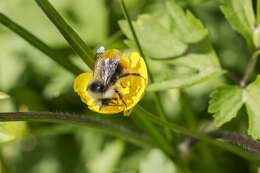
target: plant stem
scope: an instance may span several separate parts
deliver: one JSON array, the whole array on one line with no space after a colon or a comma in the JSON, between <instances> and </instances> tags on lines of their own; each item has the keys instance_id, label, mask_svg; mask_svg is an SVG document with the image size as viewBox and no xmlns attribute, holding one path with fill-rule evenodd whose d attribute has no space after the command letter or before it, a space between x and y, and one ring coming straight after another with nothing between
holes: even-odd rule
<instances>
[{"instance_id":1,"label":"plant stem","mask_svg":"<svg viewBox=\"0 0 260 173\"><path fill-rule=\"evenodd\" d=\"M183 127L176 124L165 121L157 117L151 113L145 110L141 107L140 106L136 106L136 109L138 109L143 112L143 116L155 123L162 126L167 127L175 131L185 135L193 137L200 140L208 143L214 145L223 149L231 152L248 160L249 160L258 164L260 164L260 158L252 155L247 152L246 152L235 146L224 142L215 140L210 137L196 133L190 130L183 128Z\"/></svg>"},{"instance_id":2,"label":"plant stem","mask_svg":"<svg viewBox=\"0 0 260 173\"><path fill-rule=\"evenodd\" d=\"M7 113L0 113L0 121L34 121L45 122L60 123L64 123L80 125L95 129L100 130L108 134L119 137L125 140L141 146L144 147L151 147L153 146L148 138L137 133L131 130L119 125L110 123L97 118L89 117L85 115L76 115L60 113L40 112L11 112Z\"/></svg>"},{"instance_id":3,"label":"plant stem","mask_svg":"<svg viewBox=\"0 0 260 173\"><path fill-rule=\"evenodd\" d=\"M257 61L257 59L260 54L260 50L258 49L256 49L253 54L252 58L251 58L246 70L246 71L243 78L240 82L240 86L244 88L244 86L245 88L248 80L248 79L250 76L252 72L253 71Z\"/></svg>"},{"instance_id":4,"label":"plant stem","mask_svg":"<svg viewBox=\"0 0 260 173\"><path fill-rule=\"evenodd\" d=\"M236 143L240 145L245 147L250 150L259 152L260 154L260 142L259 142L248 137L237 133L226 131L212 131L214 132L210 132L208 135L212 137L221 139L229 141L233 143Z\"/></svg>"},{"instance_id":5,"label":"plant stem","mask_svg":"<svg viewBox=\"0 0 260 173\"><path fill-rule=\"evenodd\" d=\"M21 26L17 24L10 19L6 16L0 12L0 23L1 23L8 28L25 40L31 45L39 50L51 58L63 67L74 74L77 75L81 73L83 73L83 71L73 64L69 59L58 53L42 41L38 38L25 29Z\"/></svg>"},{"instance_id":6,"label":"plant stem","mask_svg":"<svg viewBox=\"0 0 260 173\"><path fill-rule=\"evenodd\" d=\"M30 121L49 122L64 123L82 125L91 128L97 129L109 134L119 137L123 139L139 145L143 147L150 147L152 146L148 139L124 127L106 122L99 119L85 116L81 115L75 115L59 113L34 112L12 112L10 113L0 113L0 121ZM146 118L155 123L159 125L165 126L173 130L178 132L198 139L205 142L212 144L221 148L229 151L242 157L257 163L260 164L260 158L252 155L230 144L215 140L210 137L198 134L184 128L176 124L167 122L157 117L145 110L140 106L135 107L139 113L139 117L143 118L143 120L147 122ZM252 146L249 147L255 149L253 150L258 150L259 144L256 145L252 143ZM224 137L224 139L228 137Z\"/></svg>"},{"instance_id":7,"label":"plant stem","mask_svg":"<svg viewBox=\"0 0 260 173\"><path fill-rule=\"evenodd\" d=\"M87 45L79 36L65 21L52 5L47 1L49 0L35 0L36 2L48 17L51 21L58 29L63 36L67 41L71 47L82 59L88 66L91 69L95 68L94 67L95 61L95 57L93 53L89 47Z\"/></svg>"},{"instance_id":8,"label":"plant stem","mask_svg":"<svg viewBox=\"0 0 260 173\"><path fill-rule=\"evenodd\" d=\"M249 63L244 76L243 78L240 82L240 86L244 88L246 86L247 82L247 81L253 70L255 66L256 62L256 60L252 58Z\"/></svg>"},{"instance_id":9,"label":"plant stem","mask_svg":"<svg viewBox=\"0 0 260 173\"><path fill-rule=\"evenodd\" d=\"M144 59L144 60L147 65L147 69L149 78L152 84L153 82L154 84L154 78L152 74L149 66L148 65L147 61L146 56L145 56L140 43L137 36L136 32L132 23L126 7L124 1L125 0L119 0L122 10L126 19L128 23L134 38L136 44L139 51L141 55ZM159 92L154 92L154 95L156 107L160 116L163 120L167 121L167 117L165 112L164 111L162 104L161 104ZM173 138L172 133L168 128L165 128L165 130L166 136L169 141L172 141Z\"/></svg>"},{"instance_id":10,"label":"plant stem","mask_svg":"<svg viewBox=\"0 0 260 173\"><path fill-rule=\"evenodd\" d=\"M217 130L218 131L213 131L206 133L206 135L214 138L223 140L228 141L234 144L236 144L240 146L242 146L246 148L251 151L260 153L260 142L259 142L248 137L234 132L227 131L223 131ZM185 141L189 143L190 148L194 146L197 143L201 141L198 139L190 139L189 141Z\"/></svg>"},{"instance_id":11,"label":"plant stem","mask_svg":"<svg viewBox=\"0 0 260 173\"><path fill-rule=\"evenodd\" d=\"M181 97L181 103L183 112L183 116L184 116L186 122L185 123L189 129L193 131L197 131L198 130L197 126L198 128L196 117L197 117L194 113L191 106L190 102L188 98L188 96L184 91L180 91Z\"/></svg>"}]
</instances>

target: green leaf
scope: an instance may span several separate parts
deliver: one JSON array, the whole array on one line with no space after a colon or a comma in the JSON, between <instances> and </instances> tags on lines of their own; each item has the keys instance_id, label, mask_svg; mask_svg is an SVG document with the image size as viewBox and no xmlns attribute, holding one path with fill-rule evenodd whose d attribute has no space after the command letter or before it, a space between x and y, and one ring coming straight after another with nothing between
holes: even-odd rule
<instances>
[{"instance_id":1,"label":"green leaf","mask_svg":"<svg viewBox=\"0 0 260 173\"><path fill-rule=\"evenodd\" d=\"M209 113L213 113L215 115L213 115L215 119L215 125L220 126L229 121L236 116L243 104L243 89L237 86L225 85L226 86L221 86L217 88L212 92L211 97L210 104L208 109Z\"/></svg>"},{"instance_id":2,"label":"green leaf","mask_svg":"<svg viewBox=\"0 0 260 173\"><path fill-rule=\"evenodd\" d=\"M167 1L166 6L168 11L172 22L171 29L171 30L178 39L186 43L195 43L201 40L206 37L208 33L207 31L199 20L195 18L193 14L189 11L187 10L186 14L176 3L168 2Z\"/></svg>"},{"instance_id":3,"label":"green leaf","mask_svg":"<svg viewBox=\"0 0 260 173\"><path fill-rule=\"evenodd\" d=\"M157 10L155 13L151 14L140 15L137 20L132 22L137 33L137 36L146 55L150 56L148 57L163 58L174 57L179 56L186 52L189 44L198 42L206 37L208 33L199 20L194 17L189 11L186 13L178 6L174 3L169 2L165 4L165 8ZM134 39L129 26L126 21L120 21L119 25L130 41L128 41L130 45L134 45Z\"/></svg>"},{"instance_id":4,"label":"green leaf","mask_svg":"<svg viewBox=\"0 0 260 173\"><path fill-rule=\"evenodd\" d=\"M234 29L237 31L242 35L243 35L247 42L248 47L252 52L254 48L253 41L253 31L255 23L255 18L252 4L252 0L222 0L222 4L221 9L227 19Z\"/></svg>"},{"instance_id":5,"label":"green leaf","mask_svg":"<svg viewBox=\"0 0 260 173\"><path fill-rule=\"evenodd\" d=\"M250 135L255 139L260 139L260 106L259 108L260 102L260 76L258 76L255 82L249 84L247 88L244 89L236 86L227 85L218 87L217 89L212 92L211 97L210 104L208 109L209 113L213 113L214 115L216 126L220 126L234 118L242 106L245 104L249 118L249 122L248 133Z\"/></svg>"},{"instance_id":6,"label":"green leaf","mask_svg":"<svg viewBox=\"0 0 260 173\"><path fill-rule=\"evenodd\" d=\"M56 10L48 1L49 0L36 0L37 3L44 12L52 22L58 29L63 36L65 38L72 48L82 59L89 67L89 68L93 69L94 68L95 58L92 51L91 50L87 45L74 30L70 27Z\"/></svg>"},{"instance_id":7,"label":"green leaf","mask_svg":"<svg viewBox=\"0 0 260 173\"><path fill-rule=\"evenodd\" d=\"M174 34L167 28L160 24L156 16L150 15L142 15L138 17L137 21L132 21L133 25L135 29L141 45L145 54L152 57L162 58L174 56L177 56L183 53L184 53L187 48L187 45L186 45L176 38ZM124 20L119 22L121 29L126 35L133 45L135 45L133 36L127 21Z\"/></svg>"},{"instance_id":8,"label":"green leaf","mask_svg":"<svg viewBox=\"0 0 260 173\"><path fill-rule=\"evenodd\" d=\"M0 125L0 143L3 143L11 141L17 138L20 138L24 136L28 133L28 128L26 122L1 122Z\"/></svg>"},{"instance_id":9,"label":"green leaf","mask_svg":"<svg viewBox=\"0 0 260 173\"><path fill-rule=\"evenodd\" d=\"M51 173L55 173L59 172L60 167L60 163L59 163L58 159L47 153L45 154L47 155L42 156L35 164L31 165L31 169L30 167L31 172L38 173L47 173L45 172Z\"/></svg>"},{"instance_id":10,"label":"green leaf","mask_svg":"<svg viewBox=\"0 0 260 173\"><path fill-rule=\"evenodd\" d=\"M153 69L160 64L167 64L157 72L151 71L155 77L155 83L152 83L147 89L151 91L155 91L187 87L202 82L210 78L223 74L224 72L221 68L214 50L213 50L207 37L208 33L199 20L194 17L189 11L186 13L174 3L167 2L166 5L166 9L159 10L152 14L139 16L136 22L133 22L138 37L146 55L152 59L158 61L152 61L150 65ZM127 35L128 39L126 43L132 48L136 48L130 28L125 21L120 21L120 26L123 32ZM172 65L179 67L186 67L185 72L179 72L175 71Z\"/></svg>"},{"instance_id":11,"label":"green leaf","mask_svg":"<svg viewBox=\"0 0 260 173\"><path fill-rule=\"evenodd\" d=\"M171 89L188 87L198 83L200 83L211 78L218 76L226 72L221 68L216 55L210 44L208 39L205 39L190 48L190 53L178 59L168 60L162 61L170 65L172 64L178 67L186 67L180 71L175 70L171 67L166 67L162 69L158 72L156 72L158 77L155 79L161 78L154 83L148 86L148 91L154 91ZM166 76L163 78L161 77Z\"/></svg>"},{"instance_id":12,"label":"green leaf","mask_svg":"<svg viewBox=\"0 0 260 173\"><path fill-rule=\"evenodd\" d=\"M142 161L141 160L139 171L141 173L156 173L160 172L167 173L173 173L177 172L174 163L169 160L168 159L160 150L155 149L150 151L146 159Z\"/></svg>"},{"instance_id":13,"label":"green leaf","mask_svg":"<svg viewBox=\"0 0 260 173\"><path fill-rule=\"evenodd\" d=\"M20 138L24 136L28 133L28 129L29 130L26 122L22 122L21 120L21 122L17 121L18 122L7 122L3 123L3 127L5 128L12 134L17 138Z\"/></svg>"},{"instance_id":14,"label":"green leaf","mask_svg":"<svg viewBox=\"0 0 260 173\"><path fill-rule=\"evenodd\" d=\"M3 100L9 98L9 95L5 94L7 93L1 92L0 93L0 100Z\"/></svg>"},{"instance_id":15,"label":"green leaf","mask_svg":"<svg viewBox=\"0 0 260 173\"><path fill-rule=\"evenodd\" d=\"M74 76L60 68L58 68L52 77L50 81L45 87L43 93L45 97L50 98L55 98L65 93L69 90L71 90L71 84L73 83L74 77Z\"/></svg>"},{"instance_id":16,"label":"green leaf","mask_svg":"<svg viewBox=\"0 0 260 173\"><path fill-rule=\"evenodd\" d=\"M11 141L15 139L15 136L12 134L5 128L1 125L0 126L0 143L3 143Z\"/></svg>"},{"instance_id":17,"label":"green leaf","mask_svg":"<svg viewBox=\"0 0 260 173\"><path fill-rule=\"evenodd\" d=\"M258 76L255 82L251 83L246 89L245 96L246 94L246 106L249 118L249 123L248 134L252 136L255 139L260 139L260 76Z\"/></svg>"}]
</instances>

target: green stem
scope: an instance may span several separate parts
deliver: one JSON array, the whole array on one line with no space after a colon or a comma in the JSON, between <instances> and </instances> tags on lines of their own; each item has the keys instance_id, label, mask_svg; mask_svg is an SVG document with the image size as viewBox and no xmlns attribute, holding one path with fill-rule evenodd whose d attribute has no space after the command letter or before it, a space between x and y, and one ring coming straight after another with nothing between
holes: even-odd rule
<instances>
[{"instance_id":1,"label":"green stem","mask_svg":"<svg viewBox=\"0 0 260 173\"><path fill-rule=\"evenodd\" d=\"M196 116L193 111L189 100L188 97L188 96L184 91L180 91L181 95L181 103L183 112L183 116L184 116L186 122L185 123L190 130L197 131L197 126L198 128L197 123Z\"/></svg>"},{"instance_id":2,"label":"green stem","mask_svg":"<svg viewBox=\"0 0 260 173\"><path fill-rule=\"evenodd\" d=\"M121 0L119 1L125 17L126 18L132 33L138 49L140 53L147 65L148 76L149 76L151 83L154 83L154 78L152 74L149 66L148 65L147 60L142 49L141 45L139 41L136 33L132 23L126 7L124 1L125 0ZM156 107L160 116L163 120L167 121L167 117L165 111L164 113L163 107L160 101L160 99L159 92L154 92L154 95ZM169 141L172 141L173 137L171 131L167 128L165 128L165 130L166 136Z\"/></svg>"},{"instance_id":3,"label":"green stem","mask_svg":"<svg viewBox=\"0 0 260 173\"><path fill-rule=\"evenodd\" d=\"M85 126L89 128L93 128L99 130L100 130L108 134L119 137L125 140L133 143L143 147L152 147L152 145L150 141L145 137L131 130L119 125L103 121L97 118L90 117L83 115L76 115L59 113L39 112L11 112L7 113L0 113L0 121L35 121L42 122L63 123L72 124Z\"/></svg>"},{"instance_id":4,"label":"green stem","mask_svg":"<svg viewBox=\"0 0 260 173\"><path fill-rule=\"evenodd\" d=\"M48 1L49 0L35 0L40 7L48 17L51 21L58 29L63 36L65 38L72 48L82 59L88 66L91 69L95 68L94 67L95 61L95 57L92 51L73 29L69 26L61 16L56 10Z\"/></svg>"},{"instance_id":5,"label":"green stem","mask_svg":"<svg viewBox=\"0 0 260 173\"><path fill-rule=\"evenodd\" d=\"M135 42L137 46L138 50L146 63L147 65L147 60L142 49L141 45L139 41L136 33L131 20L126 7L124 1L125 0L120 0L120 4L125 17L129 25L131 31L133 35ZM149 77L151 81L152 84L154 81L154 79L150 69L148 65L147 68L147 69Z\"/></svg>"},{"instance_id":6,"label":"green stem","mask_svg":"<svg viewBox=\"0 0 260 173\"><path fill-rule=\"evenodd\" d=\"M260 158L252 155L248 153L233 145L220 141L213 139L210 137L196 133L190 130L184 128L176 124L165 121L155 116L151 113L145 110L140 106L136 106L136 109L138 109L144 113L142 114L146 119L150 120L155 123L162 126L167 127L173 130L182 134L196 138L200 140L216 146L228 151L229 151L237 155L249 160L258 164L260 164Z\"/></svg>"},{"instance_id":7,"label":"green stem","mask_svg":"<svg viewBox=\"0 0 260 173\"><path fill-rule=\"evenodd\" d=\"M245 86L246 88L247 81L253 71L257 61L257 59L260 54L260 50L258 49L256 50L255 50L252 56L252 58L251 58L245 73L243 78L240 82L240 86L244 88Z\"/></svg>"},{"instance_id":8,"label":"green stem","mask_svg":"<svg viewBox=\"0 0 260 173\"><path fill-rule=\"evenodd\" d=\"M259 153L260 153L260 145L259 141L254 140L250 138L247 136L242 135L234 132L226 131L221 131L217 130L219 131L213 131L206 134L212 137L222 139L222 140L229 141L236 144L240 146L242 146L248 150L253 151L251 152L255 151Z\"/></svg>"},{"instance_id":9,"label":"green stem","mask_svg":"<svg viewBox=\"0 0 260 173\"><path fill-rule=\"evenodd\" d=\"M83 72L83 71L76 66L67 58L63 57L64 56L60 54L55 51L50 47L38 38L25 29L21 26L17 24L10 19L6 16L0 12L0 23L1 23L8 28L25 40L31 45L39 50L51 58L63 67L74 74L77 75Z\"/></svg>"}]
</instances>

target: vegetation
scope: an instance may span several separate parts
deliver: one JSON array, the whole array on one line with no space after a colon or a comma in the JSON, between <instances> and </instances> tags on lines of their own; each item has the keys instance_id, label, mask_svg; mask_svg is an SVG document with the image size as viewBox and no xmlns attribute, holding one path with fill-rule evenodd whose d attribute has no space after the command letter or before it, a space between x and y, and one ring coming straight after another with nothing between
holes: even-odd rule
<instances>
[{"instance_id":1,"label":"vegetation","mask_svg":"<svg viewBox=\"0 0 260 173\"><path fill-rule=\"evenodd\" d=\"M5 0L0 3L0 121L0 166L0 173L40 173L48 171L48 173L87 173L138 172L142 173L159 172L171 173L176 172L185 173L196 172L200 173L217 172L259 172L260 158L260 90L259 61L257 61L260 51L260 1L238 0L174 0L165 1L157 0L64 0L57 1L39 0L31 1L15 0L11 1ZM121 114L111 115L98 114L88 110L86 106L73 91L73 80L81 73L93 70L95 61L94 53L100 45L108 49L116 48L128 53L137 50L146 61L149 77L149 84L144 97L128 118Z\"/></svg>"}]
</instances>

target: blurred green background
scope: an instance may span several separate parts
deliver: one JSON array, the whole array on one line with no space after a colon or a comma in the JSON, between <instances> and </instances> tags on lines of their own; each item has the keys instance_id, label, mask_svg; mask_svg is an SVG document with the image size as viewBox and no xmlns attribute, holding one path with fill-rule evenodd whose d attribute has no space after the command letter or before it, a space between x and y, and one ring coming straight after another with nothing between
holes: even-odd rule
<instances>
[{"instance_id":1,"label":"blurred green background","mask_svg":"<svg viewBox=\"0 0 260 173\"><path fill-rule=\"evenodd\" d=\"M161 151L154 149L145 149L104 134L96 130L67 125L44 123L20 123L14 124L10 123L9 126L15 126L17 139L0 145L1 151L0 155L2 172L19 173L119 173L139 173L175 172L175 165L166 158ZM0 112L33 111L63 112L72 113L85 113L90 116L102 116L103 120L120 122L124 125L132 127L129 119L116 115L98 115L89 111L72 89L74 76L0 24L0 91L7 92L10 98L6 100L0 100ZM128 51L128 47L124 43L125 38L118 25L118 20L124 19L118 0L50 0L67 21L94 50L103 45L106 49L115 48ZM216 0L178 0L178 4L185 9L189 9L196 17L200 19L209 32L209 37L223 67L232 71L238 76L242 76L250 56L244 39L232 29L219 9L220 2ZM226 77L219 77L183 90L169 90L162 93L161 98L169 119L188 128L204 128L206 123L213 119L207 112L209 94L217 86L224 83L232 83ZM54 26L47 18L33 0L0 0L0 11L27 29L57 50L70 58L85 71L89 70L79 57L75 55L66 42ZM190 152L179 154L186 159L187 165L193 172L204 173L254 172L253 166L246 161L230 153L200 142ZM149 13L160 10L163 0L127 0L126 4L131 14L131 18L136 19L139 14ZM235 120L223 128L235 130L247 134L247 120L238 121L247 118L244 108ZM155 112L153 101L148 91L141 103L144 107ZM155 63L150 67L155 73L164 67ZM191 122L190 117L196 119ZM260 72L259 67L255 73Z\"/></svg>"}]
</instances>

